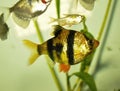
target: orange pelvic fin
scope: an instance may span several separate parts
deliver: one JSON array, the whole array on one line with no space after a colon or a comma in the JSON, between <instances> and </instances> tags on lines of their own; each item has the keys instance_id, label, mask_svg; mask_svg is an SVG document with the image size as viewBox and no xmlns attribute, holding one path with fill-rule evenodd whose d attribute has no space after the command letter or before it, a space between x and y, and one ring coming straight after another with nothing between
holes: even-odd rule
<instances>
[{"instance_id":1,"label":"orange pelvic fin","mask_svg":"<svg viewBox=\"0 0 120 91\"><path fill-rule=\"evenodd\" d=\"M70 67L70 65L68 64L60 64L59 67L61 73L62 71L66 73L67 72L69 71Z\"/></svg>"}]
</instances>

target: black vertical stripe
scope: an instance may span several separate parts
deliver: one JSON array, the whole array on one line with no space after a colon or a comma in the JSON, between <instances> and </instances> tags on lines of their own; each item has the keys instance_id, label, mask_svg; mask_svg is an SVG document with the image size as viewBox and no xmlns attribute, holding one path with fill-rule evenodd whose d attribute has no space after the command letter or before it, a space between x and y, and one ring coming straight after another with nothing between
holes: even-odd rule
<instances>
[{"instance_id":1,"label":"black vertical stripe","mask_svg":"<svg viewBox=\"0 0 120 91\"><path fill-rule=\"evenodd\" d=\"M74 51L73 47L74 45L74 41L75 31L70 30L70 32L67 39L67 55L69 64L73 65L74 63Z\"/></svg>"},{"instance_id":2,"label":"black vertical stripe","mask_svg":"<svg viewBox=\"0 0 120 91\"><path fill-rule=\"evenodd\" d=\"M47 46L48 54L53 61L54 61L53 50L53 40L51 39L47 41Z\"/></svg>"},{"instance_id":3,"label":"black vertical stripe","mask_svg":"<svg viewBox=\"0 0 120 91\"><path fill-rule=\"evenodd\" d=\"M63 45L60 43L56 43L55 50L56 50L56 54L59 59L61 59L61 54L63 49Z\"/></svg>"}]
</instances>

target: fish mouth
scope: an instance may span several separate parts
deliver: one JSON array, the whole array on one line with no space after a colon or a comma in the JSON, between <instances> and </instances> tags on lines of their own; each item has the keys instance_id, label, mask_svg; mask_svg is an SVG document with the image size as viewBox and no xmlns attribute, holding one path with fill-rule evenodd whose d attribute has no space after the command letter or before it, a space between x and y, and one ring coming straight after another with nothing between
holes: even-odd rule
<instances>
[{"instance_id":1,"label":"fish mouth","mask_svg":"<svg viewBox=\"0 0 120 91\"><path fill-rule=\"evenodd\" d=\"M99 41L98 40L94 40L94 43L93 48L97 48L99 45Z\"/></svg>"}]
</instances>

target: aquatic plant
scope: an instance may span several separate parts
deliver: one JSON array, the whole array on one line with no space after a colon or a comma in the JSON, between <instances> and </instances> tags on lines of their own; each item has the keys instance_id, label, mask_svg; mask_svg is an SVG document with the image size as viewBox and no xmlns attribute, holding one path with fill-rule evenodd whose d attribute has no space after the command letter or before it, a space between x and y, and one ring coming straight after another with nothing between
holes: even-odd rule
<instances>
[{"instance_id":1,"label":"aquatic plant","mask_svg":"<svg viewBox=\"0 0 120 91\"><path fill-rule=\"evenodd\" d=\"M88 72L92 61L94 57L95 51L92 53L84 59L85 60L81 63L79 64L81 65L80 68L79 72L75 72L71 74L70 75L68 71L66 74L66 79L67 87L67 91L81 91L82 89L85 85L82 83L86 83L89 87L89 89L92 91L97 91L97 88L93 77ZM98 35L97 39L100 41L103 34L104 30L107 20L108 15L110 10L111 2L113 1L109 0L106 11L104 17L101 27L101 28ZM57 85L59 91L64 91L64 89L61 84L60 80L57 75L60 75L56 73L54 69L54 68L49 65L49 61L48 63L48 65L50 69L51 73L56 84L56 87ZM37 20L34 20L34 22L38 36L39 40L42 42L44 41L41 35L40 30L38 25ZM60 18L60 7L61 5L60 0L56 0L56 10L57 18ZM71 85L70 79L75 76L79 78L76 80L76 84L75 82L72 88ZM88 31L89 29L85 23L86 19L83 22L83 27L84 25L83 31L87 31L86 30ZM46 60L50 61L49 60L47 57Z\"/></svg>"},{"instance_id":2,"label":"aquatic plant","mask_svg":"<svg viewBox=\"0 0 120 91\"><path fill-rule=\"evenodd\" d=\"M80 67L79 71L75 72L72 73L72 74L68 72L64 74L66 75L67 90L70 91L81 91L81 89L85 86L84 83L86 83L89 87L91 91L97 91L97 89L94 79L91 74L88 73L90 66L91 68L91 63L94 57L94 55L96 52L96 50L94 50L94 52L89 55L85 58L83 62L80 63ZM46 56L47 63L50 70L52 76L59 91L64 91L64 89L60 80L58 76L59 75L55 70L49 63L50 59L47 57ZM97 39L100 41L101 41L101 38L105 29L104 29L106 25L107 19L109 13L112 0L109 0L106 11L105 10L105 15L102 23L101 28L98 35ZM40 43L44 41L43 36L41 33L41 30L37 19L33 19L34 25L34 26L36 29L36 33L38 37ZM86 36L91 37L91 33L89 33L90 31L89 32L89 27L87 27L86 20L87 22L87 18L85 18L84 20L83 18L82 25L83 23L83 27L84 28L80 29L80 31L85 32ZM62 11L60 9L61 5L60 1L61 3L61 0L55 0L56 4L55 2L56 6L56 12L57 18L58 18L62 17L60 16ZM72 79L75 75L77 78L76 82L74 83L72 83L73 85L72 87L71 85L71 77Z\"/></svg>"}]
</instances>

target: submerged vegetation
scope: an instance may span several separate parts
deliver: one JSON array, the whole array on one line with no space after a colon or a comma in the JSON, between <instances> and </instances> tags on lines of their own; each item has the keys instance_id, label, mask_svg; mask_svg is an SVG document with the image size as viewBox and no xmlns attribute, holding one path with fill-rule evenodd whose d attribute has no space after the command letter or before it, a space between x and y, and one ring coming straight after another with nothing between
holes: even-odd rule
<instances>
[{"instance_id":1,"label":"submerged vegetation","mask_svg":"<svg viewBox=\"0 0 120 91\"><path fill-rule=\"evenodd\" d=\"M64 18L60 16L62 11L61 8L61 0L55 0L56 12L57 19L54 20L59 23L57 24L61 26L62 26L61 23L61 21L64 27L64 23L69 26L68 22L70 25L71 26L77 23L77 24L80 23L84 27L78 30L78 31L84 35L86 39L82 40L84 42L88 41L89 40L90 45L95 48L92 48L92 52L87 53L89 54L81 55L83 54L77 56L79 59L79 56L85 56L81 59L81 61L79 71L75 72L74 71L71 75L69 72L69 68L67 69L65 65L62 65L63 69L61 70L65 69L66 82L67 86L67 91L83 91L81 90L85 87L85 83L89 87L90 91L97 91L97 87L96 86L95 81L91 74L88 73L89 70L91 66L91 63L94 57L95 52L96 53L96 47L97 48L101 40L102 34L103 36L104 29L106 25L107 19L110 9L112 1L113 0L109 0L108 3L105 13L103 21L101 25L101 29L99 31L97 38L94 38L94 35L91 34L89 30L89 28L86 23L87 19L85 16L86 15L74 14L69 14L65 17ZM43 36L41 33L41 32L38 21L36 17L44 13L49 6L50 4L53 0L27 0L23 0L19 1L14 7L14 8L15 9L11 8L13 13L13 18L18 25L24 28L26 28L31 20L33 20L34 26L36 30L36 35L37 35L40 42L39 44L43 43L44 41ZM64 91L64 89L62 86L62 84L58 76L59 75L55 70L50 64L49 61L52 61L47 57L46 56L47 63L50 70L52 76L59 91ZM94 6L95 0L76 0L74 1L78 4L75 5L80 5L77 3L80 3L85 9L90 10L94 9ZM61 31L61 27L58 30L58 27L56 31L56 28L54 32L55 37L59 35ZM0 38L4 40L4 35L6 40L8 29L7 27L7 31L6 33L6 29L4 30L6 34L5 34L3 35L0 34ZM33 11L33 9L32 5L37 7L37 5L43 5L44 8L39 8L38 11L35 7ZM75 77L76 75L77 79L76 82L71 84L71 78ZM73 18L77 19L79 18L73 15L78 15L80 19L77 21L73 21ZM95 45L92 40L94 39L97 39L99 42L95 42ZM56 47L62 48L60 47L64 45L65 44L67 43L60 43L63 44ZM64 60L59 61L61 62L58 61L59 64L64 63ZM23 5L22 7L18 7L21 3L21 1L23 2L22 5ZM32 58L30 59L35 60L39 55L37 54L36 58ZM23 11L27 11L24 13L24 12L21 14L22 9L23 8L24 9ZM67 67L71 65L68 61L67 66ZM35 46L33 45L37 46L38 45L32 44L29 45ZM37 50L38 52L40 48L38 46ZM53 59L51 56L50 52L49 55L50 56L52 60ZM1 34L1 30L3 31L3 29L1 29L0 28L0 32ZM63 54L64 58L63 59L67 58ZM31 64L35 61L33 61L29 63ZM60 56L59 52L58 54L55 54ZM69 49L70 52L71 48L71 46ZM73 63L72 66L73 64L75 65L77 63ZM21 11L16 11L18 9ZM66 29L62 28L64 29L62 30L68 30ZM73 31L71 30L69 29L69 31ZM59 50L61 49L57 49L55 50ZM73 48L72 52L74 50ZM71 56L73 55L68 55ZM27 7L26 5L27 3ZM34 11L35 9L35 13ZM85 46L87 46L86 44ZM87 51L89 51L88 49ZM58 57L57 59L59 59ZM61 19L63 20L60 20ZM68 21L69 20L71 21ZM73 23L70 23L71 22ZM24 24L26 25L23 25ZM71 39L71 36L70 37ZM57 43L56 44L57 46Z\"/></svg>"},{"instance_id":2,"label":"submerged vegetation","mask_svg":"<svg viewBox=\"0 0 120 91\"><path fill-rule=\"evenodd\" d=\"M93 77L88 73L90 66L91 63L95 53L95 51L93 52L85 58L83 62L81 62L80 70L79 72L75 72L71 74L70 75L67 71L66 75L67 91L81 91L82 89L85 85L82 84L85 83L90 87L88 88L92 91L97 91L97 88ZM113 1L109 0L106 11L103 21L101 28L99 32L97 40L98 38L99 42L101 38L105 27L107 18L110 10L111 2ZM48 62L48 65L50 69L52 75L54 79L59 91L64 91L60 81L57 75L58 75L55 71L49 64ZM60 8L60 0L56 0L56 13L59 20L60 16L60 11L61 13ZM87 34L86 35L90 37L91 37L88 32L89 28L87 28L87 25L85 23L86 19L84 19L83 22L84 29L80 29L84 32L88 31L87 32ZM75 84L71 87L70 79L73 75L73 77L75 76L79 78L77 79ZM38 36L41 40L41 34L39 31Z\"/></svg>"}]
</instances>

